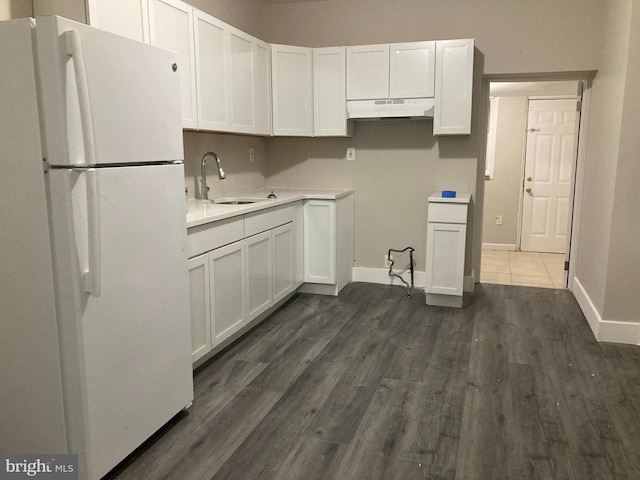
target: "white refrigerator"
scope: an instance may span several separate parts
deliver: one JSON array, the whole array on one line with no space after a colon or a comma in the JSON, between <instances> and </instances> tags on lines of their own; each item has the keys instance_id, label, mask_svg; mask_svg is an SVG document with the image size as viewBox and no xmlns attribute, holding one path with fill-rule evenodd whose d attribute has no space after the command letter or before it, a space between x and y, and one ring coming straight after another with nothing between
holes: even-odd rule
<instances>
[{"instance_id":1,"label":"white refrigerator","mask_svg":"<svg viewBox=\"0 0 640 480\"><path fill-rule=\"evenodd\" d=\"M79 454L79 478L98 479L109 471L194 399L191 361L182 134L176 54L56 17L0 21L0 282L0 451L4 454Z\"/></svg>"}]
</instances>

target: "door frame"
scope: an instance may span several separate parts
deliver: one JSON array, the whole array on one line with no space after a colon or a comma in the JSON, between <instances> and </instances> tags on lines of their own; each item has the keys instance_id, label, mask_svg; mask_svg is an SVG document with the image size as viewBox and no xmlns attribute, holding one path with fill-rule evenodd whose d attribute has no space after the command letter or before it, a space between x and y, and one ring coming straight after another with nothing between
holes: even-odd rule
<instances>
[{"instance_id":1,"label":"door frame","mask_svg":"<svg viewBox=\"0 0 640 480\"><path fill-rule=\"evenodd\" d=\"M516 247L518 251L522 251L521 247L522 241L522 232L524 212L524 187L527 157L527 149L528 137L526 133L528 128L529 106L531 100L573 100L580 101L576 95L551 95L547 96L526 96L525 131L523 138L523 143L521 173L520 179L521 185L519 200L516 239ZM569 197L570 198L568 215L567 234L567 241L565 245L565 261L568 261L568 254L570 246L571 223L570 221L575 200L572 196L574 191L573 186L575 180L574 173L576 169L577 159L577 144L578 138L576 138L577 131L574 131L574 143L573 147L574 151L572 162L571 181ZM579 129L579 123L582 116L581 110L576 120L576 128ZM563 284L566 288L566 277Z\"/></svg>"},{"instance_id":2,"label":"door frame","mask_svg":"<svg viewBox=\"0 0 640 480\"><path fill-rule=\"evenodd\" d=\"M579 244L582 193L584 189L584 175L586 160L587 135L589 124L592 81L596 71L582 71L580 72L539 73L522 74L485 74L482 78L482 89L479 127L479 163L476 178L476 194L478 198L476 221L478 226L474 235L473 268L478 273L477 278L479 282L481 270L482 234L484 211L484 172L486 164L486 145L489 122L489 106L490 86L491 82L543 82L565 80L581 81L583 86L581 115L577 133L576 147L577 151L571 191L572 198L570 216L569 228L567 233L569 246L565 254L570 267L565 271L564 288L572 289L575 276L575 258Z\"/></svg>"}]
</instances>

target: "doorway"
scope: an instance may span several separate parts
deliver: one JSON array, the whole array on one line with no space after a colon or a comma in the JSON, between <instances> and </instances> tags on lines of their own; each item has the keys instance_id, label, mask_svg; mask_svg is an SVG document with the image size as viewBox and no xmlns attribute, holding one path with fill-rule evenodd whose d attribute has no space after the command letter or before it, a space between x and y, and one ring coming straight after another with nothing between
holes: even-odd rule
<instances>
[{"instance_id":1,"label":"doorway","mask_svg":"<svg viewBox=\"0 0 640 480\"><path fill-rule=\"evenodd\" d=\"M573 181L575 169L578 115L575 107L582 82L577 80L562 81L509 82L489 82L490 108L489 112L484 193L484 211L480 282L555 288L566 288L565 262L569 252L571 214L573 210Z\"/></svg>"}]
</instances>

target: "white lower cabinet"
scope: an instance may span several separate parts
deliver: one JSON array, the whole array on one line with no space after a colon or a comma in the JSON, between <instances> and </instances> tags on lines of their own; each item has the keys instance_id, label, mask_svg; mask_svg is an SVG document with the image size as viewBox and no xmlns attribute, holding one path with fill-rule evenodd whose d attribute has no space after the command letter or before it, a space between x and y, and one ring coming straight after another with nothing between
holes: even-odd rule
<instances>
[{"instance_id":1,"label":"white lower cabinet","mask_svg":"<svg viewBox=\"0 0 640 480\"><path fill-rule=\"evenodd\" d=\"M302 292L337 295L342 288L351 282L352 276L353 254L353 194L334 200L306 200L304 206L304 279L305 283L302 287Z\"/></svg>"},{"instance_id":2,"label":"white lower cabinet","mask_svg":"<svg viewBox=\"0 0 640 480\"><path fill-rule=\"evenodd\" d=\"M284 206L216 222L210 226L193 227L189 232L190 251L195 256L188 261L191 303L192 358L196 362L269 310L273 306L293 292L298 285L294 285L296 226L298 222L294 218L295 206ZM247 234L252 236L243 238Z\"/></svg>"},{"instance_id":3,"label":"white lower cabinet","mask_svg":"<svg viewBox=\"0 0 640 480\"><path fill-rule=\"evenodd\" d=\"M212 347L216 346L239 330L245 325L247 318L245 312L246 278L243 272L245 261L245 250L243 241L239 241L214 250L209 253L210 270L211 324Z\"/></svg>"},{"instance_id":4,"label":"white lower cabinet","mask_svg":"<svg viewBox=\"0 0 640 480\"><path fill-rule=\"evenodd\" d=\"M247 282L246 303L248 320L252 320L268 309L272 304L272 290L273 278L272 265L273 261L272 256L272 231L267 231L245 239L246 257L245 267Z\"/></svg>"},{"instance_id":5,"label":"white lower cabinet","mask_svg":"<svg viewBox=\"0 0 640 480\"><path fill-rule=\"evenodd\" d=\"M294 290L294 234L293 223L288 223L272 230L273 286L273 304L284 298Z\"/></svg>"},{"instance_id":6,"label":"white lower cabinet","mask_svg":"<svg viewBox=\"0 0 640 480\"><path fill-rule=\"evenodd\" d=\"M470 194L459 194L457 199L446 199L436 195L429 197L425 281L426 305L458 307L462 307L463 293L467 217Z\"/></svg>"},{"instance_id":7,"label":"white lower cabinet","mask_svg":"<svg viewBox=\"0 0 640 480\"><path fill-rule=\"evenodd\" d=\"M188 260L190 295L191 334L192 344L192 361L195 362L211 350L211 331L210 308L210 300L209 265L208 254L204 254Z\"/></svg>"}]
</instances>

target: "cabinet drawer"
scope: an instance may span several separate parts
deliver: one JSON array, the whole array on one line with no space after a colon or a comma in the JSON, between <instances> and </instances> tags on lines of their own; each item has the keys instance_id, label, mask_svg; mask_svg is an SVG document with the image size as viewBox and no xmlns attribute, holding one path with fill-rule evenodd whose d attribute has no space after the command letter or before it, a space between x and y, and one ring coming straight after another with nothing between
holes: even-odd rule
<instances>
[{"instance_id":1,"label":"cabinet drawer","mask_svg":"<svg viewBox=\"0 0 640 480\"><path fill-rule=\"evenodd\" d=\"M294 210L292 204L287 204L247 214L244 216L245 232L245 236L248 237L264 231L269 230L294 220Z\"/></svg>"},{"instance_id":2,"label":"cabinet drawer","mask_svg":"<svg viewBox=\"0 0 640 480\"><path fill-rule=\"evenodd\" d=\"M222 246L235 242L244 238L244 222L242 216L235 217L188 229L188 254L189 258L193 257Z\"/></svg>"},{"instance_id":3,"label":"cabinet drawer","mask_svg":"<svg viewBox=\"0 0 640 480\"><path fill-rule=\"evenodd\" d=\"M467 224L467 214L468 204L437 203L429 203L428 218L428 222L433 223L448 223Z\"/></svg>"}]
</instances>

